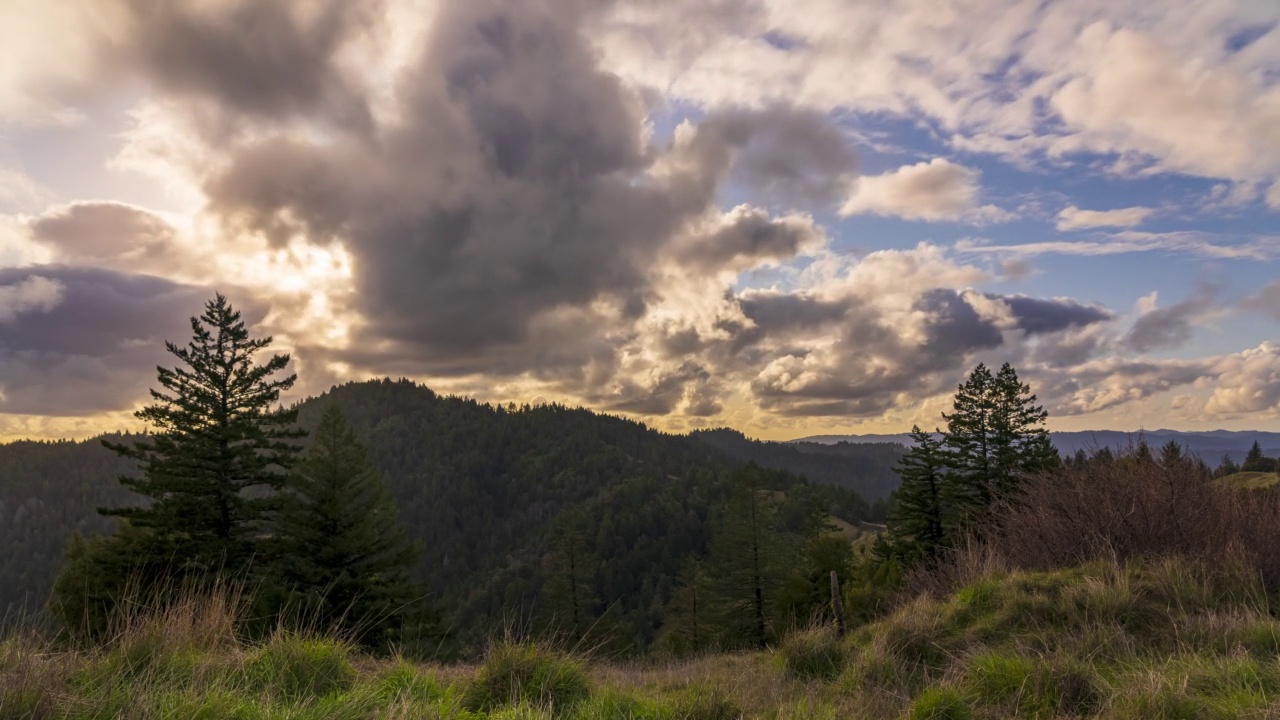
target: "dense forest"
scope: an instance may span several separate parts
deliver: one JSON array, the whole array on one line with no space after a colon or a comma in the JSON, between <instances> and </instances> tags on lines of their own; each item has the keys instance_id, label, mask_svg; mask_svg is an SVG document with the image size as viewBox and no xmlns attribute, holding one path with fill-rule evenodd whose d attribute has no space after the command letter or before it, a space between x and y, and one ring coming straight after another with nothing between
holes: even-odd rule
<instances>
[{"instance_id":1,"label":"dense forest","mask_svg":"<svg viewBox=\"0 0 1280 720\"><path fill-rule=\"evenodd\" d=\"M611 639L622 647L645 647L658 637L683 564L706 555L738 461L701 439L660 433L635 422L557 405L495 407L464 398L444 397L412 382L384 380L343 385L298 405L300 426L313 429L328 406L339 407L368 449L370 459L393 492L403 522L421 549L416 568L457 647L511 623L535 628L553 622L543 588L554 576L556 535L571 515L588 557L591 623L607 613ZM42 605L58 571L64 545L74 530L89 536L107 531L112 523L94 510L133 498L115 479L134 468L94 440L82 442L21 442L0 446L0 541L9 550L0 563L0 605L10 611ZM770 469L761 474L777 500L779 529L800 538L813 508L850 523L868 518L868 507L859 496L840 488L809 483L790 473Z\"/></svg>"}]
</instances>

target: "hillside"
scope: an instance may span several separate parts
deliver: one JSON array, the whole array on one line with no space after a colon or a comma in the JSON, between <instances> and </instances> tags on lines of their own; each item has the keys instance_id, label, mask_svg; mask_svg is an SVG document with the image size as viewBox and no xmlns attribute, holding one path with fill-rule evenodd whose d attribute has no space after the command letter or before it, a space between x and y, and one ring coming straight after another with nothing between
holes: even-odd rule
<instances>
[{"instance_id":1,"label":"hillside","mask_svg":"<svg viewBox=\"0 0 1280 720\"><path fill-rule=\"evenodd\" d=\"M1118 564L1101 563L1051 572L987 570L943 598L922 597L840 639L820 630L797 634L775 650L642 665L571 656L530 646L497 644L481 665L426 665L362 656L333 640L276 636L257 646L233 636L224 605L187 606L156 621L137 621L109 646L95 652L59 652L30 636L0 644L0 717L80 718L389 718L497 718L529 720L731 720L738 717L797 720L1023 718L1079 717L1118 720L1172 720L1188 718L1273 718L1280 712L1280 624L1267 612L1266 595L1251 580L1176 561Z\"/></svg>"},{"instance_id":2,"label":"hillside","mask_svg":"<svg viewBox=\"0 0 1280 720\"><path fill-rule=\"evenodd\" d=\"M1216 482L1245 489L1261 489L1280 485L1280 474L1269 472L1239 472L1219 478Z\"/></svg>"},{"instance_id":3,"label":"hillside","mask_svg":"<svg viewBox=\"0 0 1280 720\"><path fill-rule=\"evenodd\" d=\"M1238 463L1243 461L1252 444L1257 441L1266 457L1280 456L1280 433L1257 431L1227 431L1223 430L1199 432L1163 430L1132 432L1103 430L1093 431L1051 432L1050 439L1064 457L1083 449L1087 454L1104 447L1117 451L1123 451L1143 438L1153 449L1174 440L1186 451L1199 456L1212 466L1216 466L1225 454ZM804 437L786 443L796 445L810 444L830 446L840 444L862 445L888 443L911 444L911 437L905 434L868 434L864 435L825 435Z\"/></svg>"},{"instance_id":4,"label":"hillside","mask_svg":"<svg viewBox=\"0 0 1280 720\"><path fill-rule=\"evenodd\" d=\"M570 509L587 520L581 530L594 558L589 581L601 614L608 610L612 633L624 646L644 646L655 638L678 571L686 559L706 554L715 513L725 496L727 476L739 463L702 441L655 432L638 423L563 406L493 407L467 399L443 397L410 382L377 381L344 385L301 403L299 421L314 426L326 405L337 404L356 427L399 504L401 517L423 549L418 571L460 645L485 636L507 623L530 624L538 619L551 548L550 534ZM128 499L114 478L128 468L95 441L76 443L17 443L0 447L0 541L20 552L5 555L0 576L0 607L15 608L46 597L67 537L74 529L90 535L108 529L93 508ZM867 506L859 497L839 489L804 484L784 472L768 472L769 484L782 492L784 518L797 532L813 506L851 523L866 518Z\"/></svg>"},{"instance_id":5,"label":"hillside","mask_svg":"<svg viewBox=\"0 0 1280 720\"><path fill-rule=\"evenodd\" d=\"M785 470L821 484L842 487L855 492L870 502L885 498L899 485L899 479L893 469L905 451L905 446L900 442L836 443L800 442L781 443L752 440L736 430L723 428L714 430L694 431L689 435L712 445L739 461L753 461L765 467Z\"/></svg>"}]
</instances>

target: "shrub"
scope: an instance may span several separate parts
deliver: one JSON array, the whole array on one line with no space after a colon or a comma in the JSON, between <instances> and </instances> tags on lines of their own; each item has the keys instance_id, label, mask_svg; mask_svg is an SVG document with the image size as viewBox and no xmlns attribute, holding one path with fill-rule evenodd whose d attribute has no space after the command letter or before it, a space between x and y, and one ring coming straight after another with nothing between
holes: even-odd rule
<instances>
[{"instance_id":1,"label":"shrub","mask_svg":"<svg viewBox=\"0 0 1280 720\"><path fill-rule=\"evenodd\" d=\"M972 712L967 702L957 689L948 687L933 687L924 691L912 702L909 713L910 720L969 720L972 716Z\"/></svg>"},{"instance_id":2,"label":"shrub","mask_svg":"<svg viewBox=\"0 0 1280 720\"><path fill-rule=\"evenodd\" d=\"M831 628L823 626L794 632L785 638L780 648L784 669L794 676L803 680L830 679L839 674L846 662L846 654L839 638Z\"/></svg>"},{"instance_id":3,"label":"shrub","mask_svg":"<svg viewBox=\"0 0 1280 720\"><path fill-rule=\"evenodd\" d=\"M491 646L484 662L467 688L462 703L471 710L489 710L522 702L549 709L557 714L567 711L590 695L590 686L584 671L576 662L535 645L503 642Z\"/></svg>"},{"instance_id":4,"label":"shrub","mask_svg":"<svg viewBox=\"0 0 1280 720\"><path fill-rule=\"evenodd\" d=\"M1192 456L1157 460L1142 452L1116 458L1104 453L1082 463L1066 464L1056 470L1028 478L1018 499L998 512L998 531L987 533L992 551L1018 567L1047 569L1075 566L1092 560L1174 556L1204 560L1236 576L1260 577L1267 588L1280 589L1280 554L1270 550L1280 545L1280 493L1269 491L1244 491L1213 484L1205 466ZM1236 585L1230 582L1218 589L1231 591Z\"/></svg>"},{"instance_id":5,"label":"shrub","mask_svg":"<svg viewBox=\"0 0 1280 720\"><path fill-rule=\"evenodd\" d=\"M291 701L321 697L330 693L348 690L355 684L356 672L349 659L350 648L334 640L305 638L294 634L281 632L276 634L245 663L244 672L250 686L262 692Z\"/></svg>"}]
</instances>

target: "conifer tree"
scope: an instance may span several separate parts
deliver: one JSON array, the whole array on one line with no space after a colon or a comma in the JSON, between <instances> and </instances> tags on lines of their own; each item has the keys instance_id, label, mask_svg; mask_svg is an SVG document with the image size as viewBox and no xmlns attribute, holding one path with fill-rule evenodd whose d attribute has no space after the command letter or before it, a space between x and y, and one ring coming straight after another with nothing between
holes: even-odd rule
<instances>
[{"instance_id":1,"label":"conifer tree","mask_svg":"<svg viewBox=\"0 0 1280 720\"><path fill-rule=\"evenodd\" d=\"M1050 442L1044 423L1047 415L1028 386L1020 381L1011 365L1006 363L995 376L982 364L978 365L964 384L960 386L953 402L953 413L942 413L948 424L944 439L948 460L948 469L946 502L954 508L961 525L970 526L980 522L996 500L1015 496L1021 480L1026 474L1053 467L1058 461L1057 453Z\"/></svg>"},{"instance_id":2,"label":"conifer tree","mask_svg":"<svg viewBox=\"0 0 1280 720\"><path fill-rule=\"evenodd\" d=\"M777 593L787 574L790 557L779 529L776 506L764 487L764 472L757 464L749 463L735 473L729 498L712 540L709 573L712 577L718 614L726 642L745 642L764 648L774 634L773 617Z\"/></svg>"},{"instance_id":3,"label":"conifer tree","mask_svg":"<svg viewBox=\"0 0 1280 720\"><path fill-rule=\"evenodd\" d=\"M1247 472L1275 472L1277 465L1277 461L1273 459L1265 457L1258 441L1255 440L1244 461L1241 466L1241 470Z\"/></svg>"},{"instance_id":4,"label":"conifer tree","mask_svg":"<svg viewBox=\"0 0 1280 720\"><path fill-rule=\"evenodd\" d=\"M942 447L942 441L914 425L911 434L914 444L905 454L896 469L902 481L900 486L894 493L894 509L887 521L888 533L887 548L907 565L933 560L949 544L952 533L948 531L948 520L944 497L946 489L947 456Z\"/></svg>"},{"instance_id":5,"label":"conifer tree","mask_svg":"<svg viewBox=\"0 0 1280 720\"><path fill-rule=\"evenodd\" d=\"M591 630L597 617L598 601L593 586L597 561L588 538L586 516L581 510L574 508L565 511L552 529L551 552L547 559L548 576L542 590L542 613L548 629L567 635L567 639L578 642Z\"/></svg>"},{"instance_id":6,"label":"conifer tree","mask_svg":"<svg viewBox=\"0 0 1280 720\"><path fill-rule=\"evenodd\" d=\"M1224 454L1219 466L1215 470L1213 474L1215 478L1220 478L1240 472L1240 467L1234 462L1229 454Z\"/></svg>"},{"instance_id":7,"label":"conifer tree","mask_svg":"<svg viewBox=\"0 0 1280 720\"><path fill-rule=\"evenodd\" d=\"M305 620L348 632L364 644L377 645L396 638L423 592L410 579L410 569L418 553L401 522L392 494L367 458L366 449L335 405L324 413L308 452L291 473L283 495L275 546L280 578Z\"/></svg>"},{"instance_id":8,"label":"conifer tree","mask_svg":"<svg viewBox=\"0 0 1280 720\"><path fill-rule=\"evenodd\" d=\"M191 318L192 339L184 348L166 341L166 350L180 362L175 368L158 367L158 381L163 390L151 389L152 403L135 414L157 431L132 443L103 443L106 447L139 463L140 477L120 477L120 483L150 500L146 506L100 509L102 514L122 518L142 533L148 548L135 548L151 558L161 557L173 563L177 572L204 574L218 570L239 571L252 556L275 503L274 491L280 487L300 448L290 441L303 435L293 427L297 411L271 407L295 383L296 375L272 378L288 366L289 355L275 354L262 364L254 364L254 355L271 343L272 337L252 339L240 315L220 293L205 304L204 314Z\"/></svg>"},{"instance_id":9,"label":"conifer tree","mask_svg":"<svg viewBox=\"0 0 1280 720\"><path fill-rule=\"evenodd\" d=\"M665 625L661 642L667 649L679 655L694 654L711 646L714 625L711 610L709 580L703 565L698 559L690 559L683 564L676 578L676 585L664 615Z\"/></svg>"}]
</instances>

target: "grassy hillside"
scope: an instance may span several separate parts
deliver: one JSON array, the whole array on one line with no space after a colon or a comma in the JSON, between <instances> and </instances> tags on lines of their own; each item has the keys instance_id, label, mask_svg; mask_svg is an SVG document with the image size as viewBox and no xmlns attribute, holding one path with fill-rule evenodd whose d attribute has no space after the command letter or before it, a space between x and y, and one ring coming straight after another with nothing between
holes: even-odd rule
<instances>
[{"instance_id":1,"label":"grassy hillside","mask_svg":"<svg viewBox=\"0 0 1280 720\"><path fill-rule=\"evenodd\" d=\"M1272 487L1280 484L1280 474L1267 472L1238 472L1218 479L1220 483L1244 489L1262 489Z\"/></svg>"},{"instance_id":2,"label":"grassy hillside","mask_svg":"<svg viewBox=\"0 0 1280 720\"><path fill-rule=\"evenodd\" d=\"M419 665L358 655L337 641L279 635L260 645L245 644L233 637L225 604L179 609L157 620L133 622L107 647L66 652L32 639L10 639L0 646L0 717L59 718L438 718L726 720L737 717L778 719L1079 717L1121 720L1280 717L1280 628L1263 591L1248 578L1172 560L1121 565L1101 563L1054 572L983 572L942 599L919 598L841 640L821 629L791 636L780 648L758 653L706 656L689 661L617 664L512 644L496 644L483 664L466 666Z\"/></svg>"}]
</instances>

